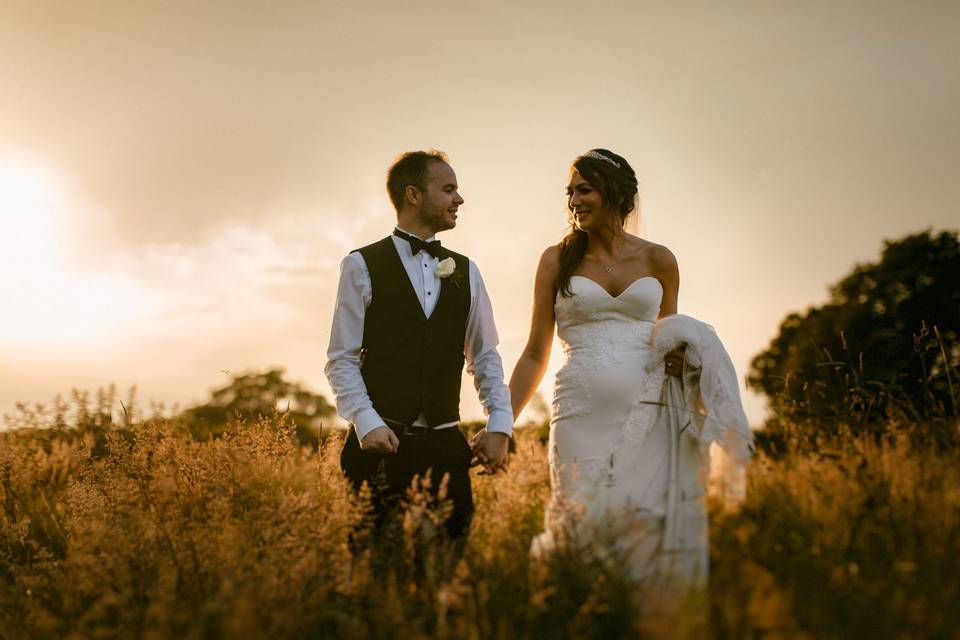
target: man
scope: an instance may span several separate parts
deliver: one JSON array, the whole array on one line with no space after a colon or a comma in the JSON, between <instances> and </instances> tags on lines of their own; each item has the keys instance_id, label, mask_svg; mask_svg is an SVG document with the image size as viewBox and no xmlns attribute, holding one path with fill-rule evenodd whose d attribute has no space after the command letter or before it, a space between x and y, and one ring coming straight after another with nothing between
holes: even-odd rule
<instances>
[{"instance_id":1,"label":"man","mask_svg":"<svg viewBox=\"0 0 960 640\"><path fill-rule=\"evenodd\" d=\"M454 507L444 525L452 540L464 539L474 513L469 468L475 456L490 474L505 468L513 421L509 391L505 384L490 301L475 263L441 246L435 235L456 225L458 209L463 203L453 169L442 151L412 151L399 156L387 173L387 191L397 212L397 226L391 236L348 254L343 261L325 372L335 395L338 413L353 425L341 455L341 466L356 490L366 482L372 490L378 528L394 513L414 477L427 478L434 496L443 482ZM458 428L461 372L466 361L489 421L470 447Z\"/></svg>"}]
</instances>

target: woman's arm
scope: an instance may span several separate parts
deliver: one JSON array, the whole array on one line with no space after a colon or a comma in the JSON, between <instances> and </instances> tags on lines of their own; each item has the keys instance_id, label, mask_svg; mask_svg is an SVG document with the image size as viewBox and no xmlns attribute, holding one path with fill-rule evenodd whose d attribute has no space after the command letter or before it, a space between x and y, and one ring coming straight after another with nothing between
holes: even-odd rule
<instances>
[{"instance_id":1,"label":"woman's arm","mask_svg":"<svg viewBox=\"0 0 960 640\"><path fill-rule=\"evenodd\" d=\"M680 280L678 265L675 257L671 251L665 247L659 245L655 250L652 261L655 273L663 287L663 294L658 319L677 313L678 296Z\"/></svg>"},{"instance_id":2,"label":"woman's arm","mask_svg":"<svg viewBox=\"0 0 960 640\"><path fill-rule=\"evenodd\" d=\"M655 271L664 289L658 319L677 314L677 309L679 285L679 271L677 261L672 252L665 247L659 246L656 250L654 257L654 265ZM665 355L665 373L681 379L685 357L685 347L680 347Z\"/></svg>"},{"instance_id":3,"label":"woman's arm","mask_svg":"<svg viewBox=\"0 0 960 640\"><path fill-rule=\"evenodd\" d=\"M527 344L516 364L512 374L509 386L511 394L514 419L518 416L529 400L542 379L548 363L554 334L555 319L554 308L556 292L556 278L559 271L559 247L551 246L542 254L536 273L531 327Z\"/></svg>"}]
</instances>

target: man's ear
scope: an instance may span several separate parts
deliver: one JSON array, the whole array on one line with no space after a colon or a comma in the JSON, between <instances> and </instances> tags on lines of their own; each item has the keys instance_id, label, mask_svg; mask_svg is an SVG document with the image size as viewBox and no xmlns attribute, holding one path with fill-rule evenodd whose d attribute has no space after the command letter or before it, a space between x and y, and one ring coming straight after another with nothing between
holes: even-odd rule
<instances>
[{"instance_id":1,"label":"man's ear","mask_svg":"<svg viewBox=\"0 0 960 640\"><path fill-rule=\"evenodd\" d=\"M407 203L414 206L418 206L420 202L422 195L420 191L413 185L409 185L405 187L404 193Z\"/></svg>"}]
</instances>

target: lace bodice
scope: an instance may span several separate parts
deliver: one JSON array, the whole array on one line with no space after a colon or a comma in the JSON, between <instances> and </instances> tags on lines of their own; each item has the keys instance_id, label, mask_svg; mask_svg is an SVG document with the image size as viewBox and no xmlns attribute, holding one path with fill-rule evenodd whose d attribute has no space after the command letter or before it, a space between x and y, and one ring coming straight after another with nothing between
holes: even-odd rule
<instances>
[{"instance_id":1,"label":"lace bodice","mask_svg":"<svg viewBox=\"0 0 960 640\"><path fill-rule=\"evenodd\" d=\"M603 361L610 362L609 358L624 349L631 351L648 346L653 324L658 317L663 291L658 279L648 276L637 279L617 296L612 296L598 284L586 276L571 276L572 297L564 297L558 293L555 304L555 311L559 338L567 358L580 354Z\"/></svg>"}]
</instances>

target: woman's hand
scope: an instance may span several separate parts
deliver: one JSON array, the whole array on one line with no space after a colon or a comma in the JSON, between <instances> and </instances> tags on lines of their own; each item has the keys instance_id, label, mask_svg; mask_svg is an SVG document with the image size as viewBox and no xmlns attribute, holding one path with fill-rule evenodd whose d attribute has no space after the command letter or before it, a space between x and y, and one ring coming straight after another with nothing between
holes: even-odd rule
<instances>
[{"instance_id":1,"label":"woman's hand","mask_svg":"<svg viewBox=\"0 0 960 640\"><path fill-rule=\"evenodd\" d=\"M665 362L665 370L666 374L678 378L682 378L683 369L685 358L685 346L673 350L666 354L664 358Z\"/></svg>"}]
</instances>

